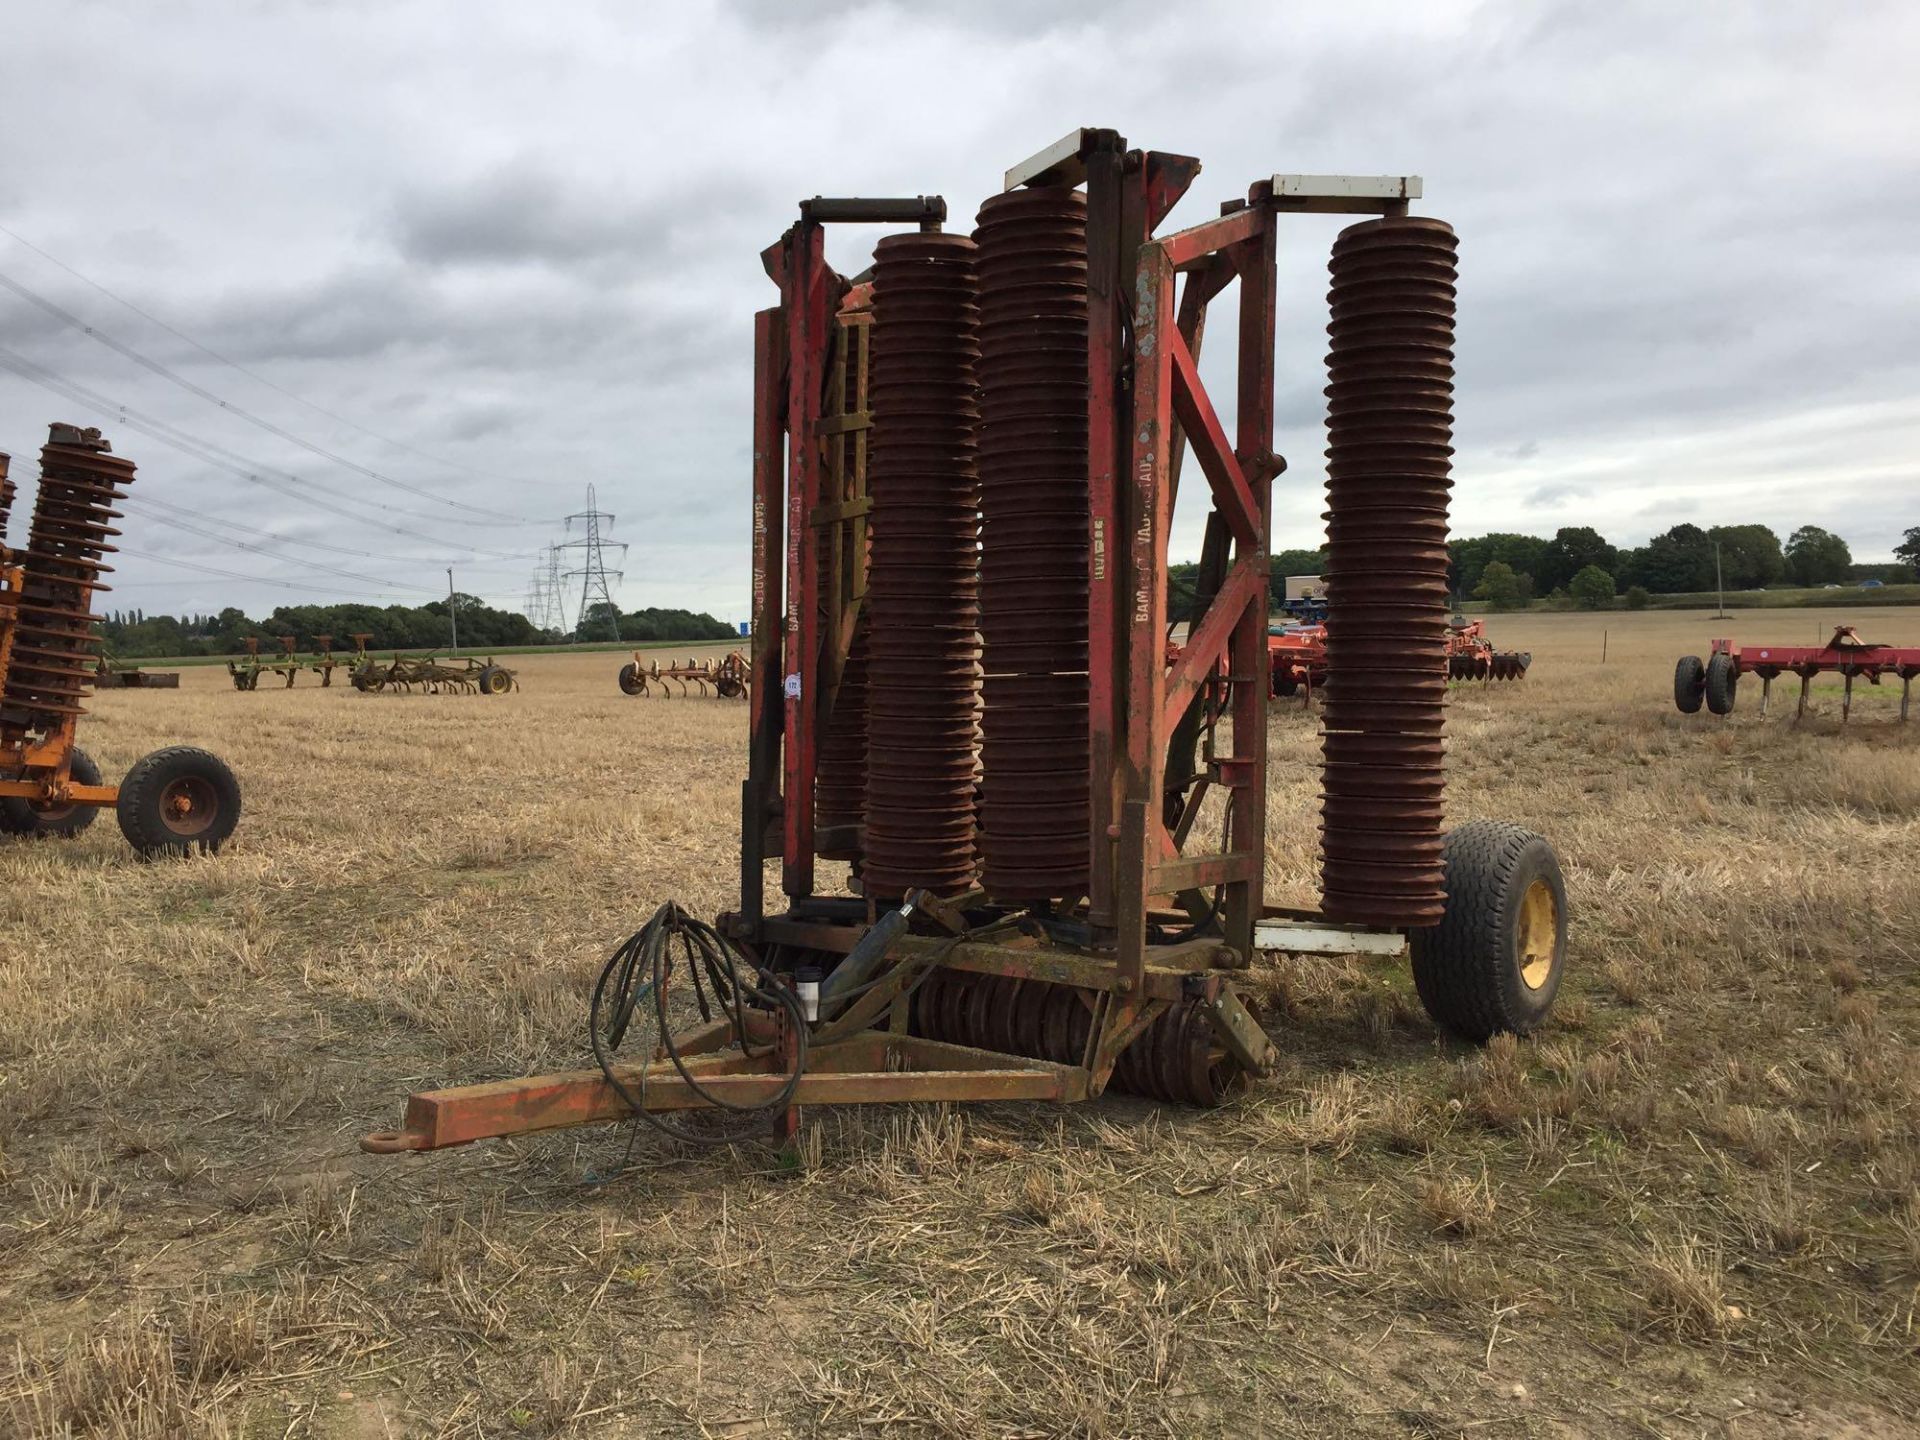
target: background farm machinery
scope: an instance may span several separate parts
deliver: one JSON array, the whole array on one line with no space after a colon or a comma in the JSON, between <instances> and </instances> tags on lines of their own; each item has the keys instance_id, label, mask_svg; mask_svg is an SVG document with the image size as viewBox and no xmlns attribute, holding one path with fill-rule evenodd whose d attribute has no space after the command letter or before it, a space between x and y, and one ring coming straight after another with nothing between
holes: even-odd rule
<instances>
[{"instance_id":1,"label":"background farm machinery","mask_svg":"<svg viewBox=\"0 0 1920 1440\"><path fill-rule=\"evenodd\" d=\"M747 699L751 681L749 662L740 652L731 652L723 658L702 660L691 657L682 662L662 666L657 659L646 660L635 650L632 660L621 668L618 679L622 692L629 695L649 695L657 692L662 698L674 698L673 684L678 684L680 695L686 696L689 686L696 686L703 696L710 693L722 698Z\"/></svg>"},{"instance_id":2,"label":"background farm machinery","mask_svg":"<svg viewBox=\"0 0 1920 1440\"><path fill-rule=\"evenodd\" d=\"M1327 678L1327 627L1324 620L1316 622L1270 625L1268 642L1271 694L1278 698L1299 695L1304 703L1310 703L1314 690Z\"/></svg>"},{"instance_id":3,"label":"background farm machinery","mask_svg":"<svg viewBox=\"0 0 1920 1440\"><path fill-rule=\"evenodd\" d=\"M1278 699L1297 695L1307 704L1328 676L1328 625L1323 620L1316 622L1285 621L1268 626L1269 667L1271 694ZM1449 679L1511 680L1523 677L1531 662L1531 653L1496 651L1486 637L1484 621L1455 618L1448 623L1446 639L1446 672ZM1179 663L1185 651L1179 646L1169 651L1169 664ZM1220 667L1227 665L1226 656L1221 656Z\"/></svg>"},{"instance_id":4,"label":"background farm machinery","mask_svg":"<svg viewBox=\"0 0 1920 1440\"><path fill-rule=\"evenodd\" d=\"M1697 713L1704 702L1710 713L1725 716L1735 709L1739 677L1756 673L1762 681L1761 715L1767 713L1772 680L1786 673L1800 677L1796 719L1805 714L1813 676L1834 672L1844 677L1841 715L1843 723L1850 717L1856 676L1876 686L1889 674L1901 680L1900 721L1909 719L1911 680L1920 673L1920 647L1898 647L1861 640L1851 626L1841 625L1822 646L1768 646L1744 648L1729 638L1713 639L1709 659L1686 655L1677 662L1674 685L1675 704L1682 713Z\"/></svg>"},{"instance_id":5,"label":"background farm machinery","mask_svg":"<svg viewBox=\"0 0 1920 1440\"><path fill-rule=\"evenodd\" d=\"M93 602L115 537L113 502L124 497L136 467L113 454L99 431L54 423L41 454L41 473L25 550L9 550L6 536L16 488L9 475L10 457L0 453L0 834L70 837L90 825L101 808L114 807L124 837L143 857L217 847L230 835L240 816L240 792L233 775L217 757L193 747L170 746L137 760L119 786L106 785L96 764L74 741L101 663Z\"/></svg>"},{"instance_id":6,"label":"background farm machinery","mask_svg":"<svg viewBox=\"0 0 1920 1440\"><path fill-rule=\"evenodd\" d=\"M370 633L353 634L354 650L350 656L333 652L331 635L314 635L312 655L300 656L295 635L278 637L284 654L276 661L262 660L257 636L245 638L246 655L226 662L236 690L257 690L263 672L283 676L283 688L292 688L301 673L318 673L322 688L332 686L334 670L346 670L352 687L361 692L427 693L499 695L518 688L517 672L490 659L393 656L384 662L369 652Z\"/></svg>"},{"instance_id":7,"label":"background farm machinery","mask_svg":"<svg viewBox=\"0 0 1920 1440\"><path fill-rule=\"evenodd\" d=\"M312 670L320 674L323 686L331 684L332 670L343 663L330 654L330 637L314 637L318 653L310 659L303 659L297 653L297 636L277 636L283 654L277 660L261 658L259 637L244 637L245 655L226 662L234 688L243 691L257 691L262 674L274 674L283 677L283 688L292 688L301 673Z\"/></svg>"},{"instance_id":8,"label":"background farm machinery","mask_svg":"<svg viewBox=\"0 0 1920 1440\"><path fill-rule=\"evenodd\" d=\"M517 672L488 660L469 657L443 660L433 656L411 657L396 655L384 663L369 657L353 669L350 679L354 689L367 693L392 692L411 693L416 689L431 694L465 694L500 695L518 688Z\"/></svg>"},{"instance_id":9,"label":"background farm machinery","mask_svg":"<svg viewBox=\"0 0 1920 1440\"><path fill-rule=\"evenodd\" d=\"M115 689L179 689L180 677L178 672L159 672L142 670L137 665L114 661L104 647L97 661L93 679L94 690Z\"/></svg>"},{"instance_id":10,"label":"background farm machinery","mask_svg":"<svg viewBox=\"0 0 1920 1440\"><path fill-rule=\"evenodd\" d=\"M705 1138L793 1128L803 1104L986 1099L1087 1100L1110 1086L1170 1102L1217 1106L1271 1066L1278 1053L1239 995L1260 954L1409 954L1419 994L1438 1023L1474 1040L1540 1023L1563 974L1566 907L1558 864L1540 836L1494 821L1443 829L1454 236L1444 223L1408 216L1418 178L1275 175L1189 230L1155 233L1200 171L1193 157L1131 149L1111 130L1079 130L1010 171L969 234L947 231L943 199L813 199L763 260L781 300L755 317L750 742L742 805L738 909L706 925L670 901L614 953L595 988L588 1031L600 1068L414 1094L401 1129L367 1135L364 1148L390 1153L633 1116ZM1276 243L1297 213L1361 215L1332 248L1329 541L1319 907L1300 911L1266 904L1269 490L1285 464L1273 453ZM1177 499L1208 508L1189 643L1168 660L1168 544ZM1197 366L1209 303L1230 293L1238 309L1229 436ZM824 259L828 224L889 224L868 277L844 279ZM849 894L822 888L822 860L850 866Z\"/></svg>"},{"instance_id":11,"label":"background farm machinery","mask_svg":"<svg viewBox=\"0 0 1920 1440\"><path fill-rule=\"evenodd\" d=\"M1497 651L1486 634L1484 620L1475 619L1470 621L1456 615L1449 623L1447 637L1447 664L1449 679L1516 680L1524 677L1531 663L1531 652Z\"/></svg>"}]
</instances>

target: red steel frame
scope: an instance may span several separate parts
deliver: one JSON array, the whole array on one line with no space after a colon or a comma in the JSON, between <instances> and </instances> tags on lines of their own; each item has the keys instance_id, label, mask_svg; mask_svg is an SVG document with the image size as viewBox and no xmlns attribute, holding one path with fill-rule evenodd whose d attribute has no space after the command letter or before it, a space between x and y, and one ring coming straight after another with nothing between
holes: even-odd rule
<instances>
[{"instance_id":1,"label":"red steel frame","mask_svg":"<svg viewBox=\"0 0 1920 1440\"><path fill-rule=\"evenodd\" d=\"M909 1035L903 966L850 1008L845 1036L811 1049L793 1104L931 1099L1087 1098L1101 1094L1121 1053L1175 1002L1204 1004L1220 1044L1248 1070L1264 1071L1276 1052L1233 993L1233 973L1250 962L1264 905L1269 489L1285 465L1273 451L1276 215L1292 210L1404 213L1405 201L1278 201L1267 181L1205 223L1159 237L1154 232L1200 171L1193 157L1131 150L1113 130L1081 130L1020 183L1086 185L1088 222L1090 762L1089 882L1083 946L969 938L956 907L919 897L950 938L898 935L893 952L912 956L940 946L939 963L961 971L1077 987L1092 1014L1086 1042L1074 1065L1035 1061ZM813 816L819 745L862 598L861 565L821 566L822 547L864 543L865 497L829 440L867 422L828 394L837 313L851 285L826 265L823 225L838 222L938 225L945 202L917 200L813 200L763 261L782 301L755 316L751 745L742 801L741 908L720 926L746 945L848 954L877 918L874 902L816 895L815 859L828 847ZM493 1136L624 1117L627 1108L597 1070L414 1095L403 1130L367 1136L368 1150L426 1149ZM1167 655L1168 542L1185 449L1192 448L1211 501L1189 644L1170 665ZM742 1100L779 1093L781 1060L748 1056L722 1022L677 1042L697 1070ZM1230 440L1197 369L1209 302L1239 281L1235 435ZM1217 786L1230 798L1224 849L1188 848L1201 800ZM622 1069L649 1075L648 1109L696 1103L662 1060ZM768 914L763 863L778 854L785 913ZM1156 922L1199 918L1182 941L1151 943ZM1208 730L1204 766L1191 758L1202 728Z\"/></svg>"},{"instance_id":2,"label":"red steel frame","mask_svg":"<svg viewBox=\"0 0 1920 1440\"><path fill-rule=\"evenodd\" d=\"M1763 646L1743 648L1729 637L1713 639L1710 653L1728 655L1736 675L1752 673L1761 676L1763 687L1762 714L1766 709L1772 680L1785 672L1801 677L1800 709L1804 710L1810 681L1816 673L1837 672L1845 678L1846 689L1842 717L1850 713L1853 681L1858 676L1877 686L1884 675L1894 675L1903 682L1899 719L1908 720L1911 682L1920 672L1920 647L1899 647L1860 642L1850 626L1839 626L1824 646Z\"/></svg>"},{"instance_id":3,"label":"red steel frame","mask_svg":"<svg viewBox=\"0 0 1920 1440\"><path fill-rule=\"evenodd\" d=\"M1272 453L1275 215L1265 183L1214 220L1158 239L1151 233L1199 174L1193 157L1130 150L1114 131L1087 131L1079 154L1036 180L1086 182L1089 226L1090 754L1089 913L1097 949L1112 949L1123 976L1137 989L1147 957L1147 919L1156 897L1224 886L1227 945L1246 957L1262 904L1269 482L1281 466ZM753 697L749 776L744 797L741 918L750 939L767 933L761 864L778 839L783 892L793 902L814 897L814 789L820 728L851 636L851 617L820 592L820 544L849 497L828 494L820 420L834 312L847 285L825 263L823 222L839 218L930 221L927 202L816 201L763 258L783 303L756 316L753 537ZM1164 819L1169 741L1224 652L1228 657L1234 737L1206 776L1233 796L1232 828L1225 853L1183 855ZM1167 547L1183 442L1194 450L1231 552L1180 664L1165 667ZM1236 438L1230 442L1196 368L1208 302L1236 278L1241 284Z\"/></svg>"}]
</instances>

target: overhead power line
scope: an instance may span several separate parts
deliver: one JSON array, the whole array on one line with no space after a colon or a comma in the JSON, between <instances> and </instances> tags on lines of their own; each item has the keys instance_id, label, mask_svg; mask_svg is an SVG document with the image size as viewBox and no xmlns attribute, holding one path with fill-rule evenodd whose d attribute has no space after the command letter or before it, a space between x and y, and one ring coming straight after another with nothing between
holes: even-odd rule
<instances>
[{"instance_id":1,"label":"overhead power line","mask_svg":"<svg viewBox=\"0 0 1920 1440\"><path fill-rule=\"evenodd\" d=\"M194 458L333 515L437 544L438 538L398 526L383 515L368 516L343 507L365 508L433 524L488 526L495 522L425 514L373 500L351 499L318 482L270 466L211 441L204 440L92 390L5 347L0 347L0 367L89 409L113 423L126 425ZM308 490L326 497L325 503L313 497Z\"/></svg>"},{"instance_id":2,"label":"overhead power line","mask_svg":"<svg viewBox=\"0 0 1920 1440\"><path fill-rule=\"evenodd\" d=\"M227 570L198 563L123 547L117 547L117 553L160 564L253 584L311 593L336 593L336 587L308 585ZM418 604L408 594L377 593L362 598L395 600ZM117 586L103 586L102 589L133 589L149 583L166 584L173 582L128 582ZM474 596L478 599L493 600L513 598L505 595L487 594ZM438 597L438 586L426 587L410 587L416 594L423 590L430 590ZM353 600L338 603L359 603Z\"/></svg>"},{"instance_id":3,"label":"overhead power line","mask_svg":"<svg viewBox=\"0 0 1920 1440\"><path fill-rule=\"evenodd\" d=\"M136 492L123 503L138 509L151 509L196 520L279 544L298 546L387 563L443 566L450 562L469 568L483 567L486 562L505 561L522 562L525 553L479 552L463 547L455 547L463 553L444 552L430 556L404 556L383 554L301 537L284 535L155 499L145 492Z\"/></svg>"},{"instance_id":4,"label":"overhead power line","mask_svg":"<svg viewBox=\"0 0 1920 1440\"><path fill-rule=\"evenodd\" d=\"M327 593L337 587L314 586L232 571L199 563L123 547L117 547L118 553L156 563L195 571L214 576L284 589ZM406 600L410 597L404 594L379 593L370 598ZM437 587L409 587L417 593L423 589L433 589L437 594Z\"/></svg>"},{"instance_id":5,"label":"overhead power line","mask_svg":"<svg viewBox=\"0 0 1920 1440\"><path fill-rule=\"evenodd\" d=\"M197 535L248 553L260 555L290 564L351 580L396 589L424 589L437 587L414 586L385 577L371 576L281 554L267 548L228 538L189 522L154 513L149 518L169 527Z\"/></svg>"},{"instance_id":6,"label":"overhead power line","mask_svg":"<svg viewBox=\"0 0 1920 1440\"><path fill-rule=\"evenodd\" d=\"M447 498L425 488L394 478L314 443L231 402L106 333L6 275L0 273L0 286L88 337L190 393L284 441L363 476L445 506L488 518L497 524L539 523L529 517L517 516Z\"/></svg>"},{"instance_id":7,"label":"overhead power line","mask_svg":"<svg viewBox=\"0 0 1920 1440\"><path fill-rule=\"evenodd\" d=\"M371 429L288 390L261 374L223 355L76 269L5 226L0 226L0 232L85 285L212 359L263 386L326 418L391 447L447 468L485 479L513 483L513 479L452 461Z\"/></svg>"}]
</instances>

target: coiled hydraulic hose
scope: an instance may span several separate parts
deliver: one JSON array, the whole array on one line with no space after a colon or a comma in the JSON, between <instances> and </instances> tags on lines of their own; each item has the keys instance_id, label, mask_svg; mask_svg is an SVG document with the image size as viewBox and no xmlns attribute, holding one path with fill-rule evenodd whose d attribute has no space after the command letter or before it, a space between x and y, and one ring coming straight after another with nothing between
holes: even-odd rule
<instances>
[{"instance_id":1,"label":"coiled hydraulic hose","mask_svg":"<svg viewBox=\"0 0 1920 1440\"><path fill-rule=\"evenodd\" d=\"M594 989L590 1008L589 1033L594 1055L607 1080L638 1117L670 1137L691 1143L730 1143L764 1130L771 1119L789 1107L806 1067L808 1036L804 1013L796 995L781 979L671 900L609 956ZM731 1019L745 1053L756 1053L745 1037L747 1010L785 1010L796 1041L792 1068L780 1090L765 1100L743 1104L717 1095L701 1085L677 1049L668 1013L670 991L681 980L690 983L702 1021L712 1021L716 1011ZM707 1120L696 1127L672 1122L666 1114L647 1111L644 1103L646 1070L642 1068L637 1088L630 1087L615 1070L613 1053L621 1044L641 1004L649 999L660 1048L691 1091L713 1112L729 1117L717 1125Z\"/></svg>"}]
</instances>

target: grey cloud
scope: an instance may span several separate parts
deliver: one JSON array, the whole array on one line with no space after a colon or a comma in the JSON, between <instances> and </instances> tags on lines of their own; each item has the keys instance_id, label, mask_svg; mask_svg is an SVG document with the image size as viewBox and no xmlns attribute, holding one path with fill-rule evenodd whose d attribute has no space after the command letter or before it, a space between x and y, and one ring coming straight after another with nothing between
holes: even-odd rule
<instances>
[{"instance_id":1,"label":"grey cloud","mask_svg":"<svg viewBox=\"0 0 1920 1440\"><path fill-rule=\"evenodd\" d=\"M961 224L1009 165L1079 123L1118 127L1135 144L1199 154L1206 170L1170 223L1190 224L1271 170L1416 170L1462 239L1455 513L1463 530L1593 523L1617 539L1741 504L1772 524L1828 523L1868 555L1893 542L1912 487L1887 480L1920 438L1920 273L1909 263L1920 206L1898 183L1920 161L1920 108L1902 61L1920 38L1920 13L1891 1L1842 8L1446 0L1427 6L1094 3L719 0L665 8L592 3L540 11L475 0L453 28L426 6L280 8L236 20L227 6L96 0L88 104L67 104L68 27L56 12L11 15L0 81L16 110L42 119L0 133L0 222L328 414L226 369L0 237L0 267L219 394L358 461L452 497L549 520L520 532L408 518L401 529L531 555L594 483L635 548L627 593L654 602L745 593L751 314L775 298L757 260L810 193L945 193ZM0 295L3 342L112 398L345 497L437 514L443 509L298 451ZM1327 247L1341 222L1301 218L1283 232L1277 444L1293 465L1277 487L1287 541L1318 531ZM426 543L282 498L129 432L123 441L155 495L399 556ZM0 374L0 443L32 440L68 404ZM848 228L829 238L834 263L857 270L878 232ZM256 609L299 596L208 582ZM1207 375L1232 351L1230 314L1210 332ZM128 590L179 574L129 561ZM1184 514L1175 544L1197 545L1198 525ZM387 446L333 416L408 443Z\"/></svg>"},{"instance_id":2,"label":"grey cloud","mask_svg":"<svg viewBox=\"0 0 1920 1440\"><path fill-rule=\"evenodd\" d=\"M1561 506L1572 500L1590 498L1594 492L1591 486L1572 482L1558 482L1538 487L1527 496L1527 503L1534 506L1545 507Z\"/></svg>"}]
</instances>

